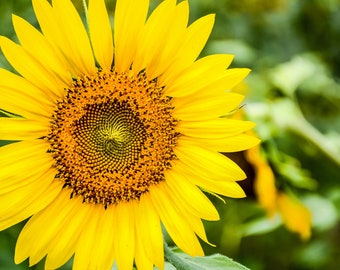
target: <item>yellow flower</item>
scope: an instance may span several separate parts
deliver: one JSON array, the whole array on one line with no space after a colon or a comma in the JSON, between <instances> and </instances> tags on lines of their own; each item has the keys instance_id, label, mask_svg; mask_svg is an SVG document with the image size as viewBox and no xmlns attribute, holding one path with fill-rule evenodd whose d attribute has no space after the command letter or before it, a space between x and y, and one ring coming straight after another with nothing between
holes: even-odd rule
<instances>
[{"instance_id":1,"label":"yellow flower","mask_svg":"<svg viewBox=\"0 0 340 270\"><path fill-rule=\"evenodd\" d=\"M302 240L308 240L311 235L311 220L312 218L311 213L308 208L304 205L297 199L283 193L279 193L277 199L277 205L285 225L290 231L295 232L299 234Z\"/></svg>"},{"instance_id":2,"label":"yellow flower","mask_svg":"<svg viewBox=\"0 0 340 270\"><path fill-rule=\"evenodd\" d=\"M214 15L205 16L188 26L188 1L164 0L147 19L149 0L117 0L113 35L104 0L90 0L88 10L88 33L70 0L53 0L51 6L47 0L33 0L33 8L40 26L41 32L19 17L13 15L13 23L20 45L1 36L0 43L4 55L20 76L0 68L0 109L13 113L12 118L0 118L0 139L19 141L0 148L0 229L2 230L30 217L19 236L16 247L15 262L19 263L29 257L30 266L46 257L45 269L57 269L74 255L74 269L110 269L115 260L119 269L132 269L133 262L141 269L153 269L153 265L164 268L162 224L179 248L191 255L204 255L197 236L207 242L202 220L217 220L219 215L202 190L233 197L244 197L244 192L235 181L246 178L244 172L233 162L219 153L244 150L257 144L258 140L243 133L253 127L252 123L223 117L239 106L243 96L229 91L249 73L247 69L227 69L232 59L232 55L212 55L197 60L210 34L214 21Z\"/></svg>"},{"instance_id":3,"label":"yellow flower","mask_svg":"<svg viewBox=\"0 0 340 270\"><path fill-rule=\"evenodd\" d=\"M257 197L259 203L267 212L267 216L271 217L275 214L277 210L276 201L277 195L277 191L275 183L275 177L273 172L271 168L266 159L261 156L260 149L260 145L259 145L245 151L246 160L253 165L255 173L254 186L254 191Z\"/></svg>"},{"instance_id":4,"label":"yellow flower","mask_svg":"<svg viewBox=\"0 0 340 270\"><path fill-rule=\"evenodd\" d=\"M255 171L254 190L259 203L266 211L268 216L271 217L277 213L281 215L283 222L287 229L298 234L302 240L308 240L311 235L311 214L308 208L297 199L282 192L277 190L275 183L275 176L270 166L264 157L261 156L260 149L260 145L259 145L245 151L247 161L253 165Z\"/></svg>"}]
</instances>

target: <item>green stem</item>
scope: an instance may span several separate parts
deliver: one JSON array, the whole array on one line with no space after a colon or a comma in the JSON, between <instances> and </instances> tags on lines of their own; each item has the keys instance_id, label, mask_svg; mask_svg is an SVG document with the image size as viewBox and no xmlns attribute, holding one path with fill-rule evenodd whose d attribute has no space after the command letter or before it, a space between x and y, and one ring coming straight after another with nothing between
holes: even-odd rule
<instances>
[{"instance_id":1,"label":"green stem","mask_svg":"<svg viewBox=\"0 0 340 270\"><path fill-rule=\"evenodd\" d=\"M84 12L85 14L86 21L88 24L88 9L87 5L86 0L82 0Z\"/></svg>"},{"instance_id":2,"label":"green stem","mask_svg":"<svg viewBox=\"0 0 340 270\"><path fill-rule=\"evenodd\" d=\"M286 97L271 104L263 105L262 110L264 112L271 117L278 128L286 129L291 131L297 135L310 142L322 153L340 167L340 152L338 148L332 142L305 119L303 115L298 106L291 100Z\"/></svg>"},{"instance_id":3,"label":"green stem","mask_svg":"<svg viewBox=\"0 0 340 270\"><path fill-rule=\"evenodd\" d=\"M339 166L340 166L340 154L339 152L329 140L306 120L302 117L300 117L294 121L290 122L287 127L290 130L308 141L312 143L326 156L334 162Z\"/></svg>"},{"instance_id":4,"label":"green stem","mask_svg":"<svg viewBox=\"0 0 340 270\"><path fill-rule=\"evenodd\" d=\"M185 270L190 269L191 266L184 260L181 258L174 252L169 247L165 241L164 243L164 253L165 257L169 263L176 267L177 270Z\"/></svg>"}]
</instances>

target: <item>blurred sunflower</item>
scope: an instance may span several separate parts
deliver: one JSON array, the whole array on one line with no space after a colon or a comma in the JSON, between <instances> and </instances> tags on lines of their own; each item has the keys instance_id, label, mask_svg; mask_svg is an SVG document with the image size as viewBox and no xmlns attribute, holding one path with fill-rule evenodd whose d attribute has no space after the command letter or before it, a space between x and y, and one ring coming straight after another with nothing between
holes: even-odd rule
<instances>
[{"instance_id":1,"label":"blurred sunflower","mask_svg":"<svg viewBox=\"0 0 340 270\"><path fill-rule=\"evenodd\" d=\"M259 145L245 151L246 160L252 165L255 171L254 190L259 204L266 210L268 217L272 217L277 213L281 216L283 223L287 229L298 234L302 240L308 240L311 235L312 218L310 210L299 200L293 196L280 190L278 190L275 184L275 175L267 161L261 154Z\"/></svg>"},{"instance_id":2,"label":"blurred sunflower","mask_svg":"<svg viewBox=\"0 0 340 270\"><path fill-rule=\"evenodd\" d=\"M298 234L302 240L307 240L311 237L312 218L310 210L291 192L288 192L284 190L279 190L276 185L275 180L275 174L268 161L261 151L261 144L259 144L238 154L228 153L226 155L240 164L249 175L248 181L244 181L242 185L245 191L255 196L259 204L266 212L268 218L272 218L277 214L281 216L282 222L287 229ZM244 95L250 90L246 83L242 82L232 89L233 91ZM241 120L247 118L241 109L232 115L232 118ZM248 133L254 136L258 135L251 129ZM246 167L248 163L251 167L250 170ZM253 171L253 177L249 170Z\"/></svg>"},{"instance_id":3,"label":"blurred sunflower","mask_svg":"<svg viewBox=\"0 0 340 270\"><path fill-rule=\"evenodd\" d=\"M244 79L249 69L227 69L232 60L232 55L212 55L196 60L209 37L214 21L214 15L205 16L188 26L188 1L165 0L147 17L150 0L117 0L113 36L104 0L90 0L88 10L88 34L77 11L70 0L33 0L33 7L40 26L40 32L23 19L13 15L13 23L20 45L1 36L0 45L6 59L20 75L0 69L1 110L11 117L0 117L0 139L19 141L0 148L0 230L31 217L21 232L16 245L15 262L19 263L28 258L31 266L46 256L45 269L55 269L64 264L74 255L73 269L110 269L115 261L119 269L132 269L133 263L140 269L153 269L153 264L162 269L164 265L163 243L161 223L178 246L190 255L204 255L197 236L207 242L201 219L218 220L220 215L201 190L233 197L244 197L244 192L235 181L246 178L244 172L233 162L219 153L244 150L258 144L258 139L243 133L253 127L253 123L230 119L226 116L238 107L244 96L228 91Z\"/></svg>"}]
</instances>

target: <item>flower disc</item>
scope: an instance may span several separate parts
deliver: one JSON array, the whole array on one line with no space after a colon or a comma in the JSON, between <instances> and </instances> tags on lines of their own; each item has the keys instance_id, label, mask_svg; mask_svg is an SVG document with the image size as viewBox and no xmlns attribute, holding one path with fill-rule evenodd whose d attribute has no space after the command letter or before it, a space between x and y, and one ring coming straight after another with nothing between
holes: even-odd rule
<instances>
[{"instance_id":1,"label":"flower disc","mask_svg":"<svg viewBox=\"0 0 340 270\"><path fill-rule=\"evenodd\" d=\"M136 76L113 71L107 72L100 71L93 77L85 77L77 80L72 88L67 89L65 98L58 102L58 107L53 117L52 127L48 136L58 172L58 176L64 183L64 187L69 186L72 190L72 196L81 195L84 202L99 203L105 206L133 199L137 199L153 185L164 180L164 170L171 167L171 160L175 158L173 150L179 133L175 131L176 120L172 116L172 107L169 98L163 95L163 89L157 86L157 81L148 81L145 73L141 73Z\"/></svg>"}]
</instances>

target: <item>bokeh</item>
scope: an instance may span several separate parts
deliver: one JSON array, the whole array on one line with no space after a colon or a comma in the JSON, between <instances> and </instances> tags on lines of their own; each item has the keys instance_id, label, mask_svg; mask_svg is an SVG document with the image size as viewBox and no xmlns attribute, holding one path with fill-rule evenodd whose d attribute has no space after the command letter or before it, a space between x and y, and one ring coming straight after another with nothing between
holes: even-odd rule
<instances>
[{"instance_id":1,"label":"bokeh","mask_svg":"<svg viewBox=\"0 0 340 270\"><path fill-rule=\"evenodd\" d=\"M340 83L340 0L189 0L191 12L190 21L210 13L216 13L216 23L210 39L202 55L217 53L235 54L232 68L249 67L252 71L245 83L235 90L244 93L247 97L237 117L242 117L256 122L255 133L263 142L250 159L250 152L228 154L247 172L248 178L240 183L248 195L245 199L226 199L210 196L219 210L221 218L220 222L205 222L208 238L215 247L203 243L206 254L223 253L253 270L277 269L284 270L338 269L340 262L340 222ZM16 40L11 21L11 14L15 13L37 26L30 0L0 1L0 34ZM24 222L0 233L0 269L8 270L43 269L43 262L29 268L27 261L19 265L14 264L15 241ZM0 67L11 69L4 57L0 54ZM84 14L82 2L78 0L75 3L80 12ZM114 1L107 1L109 10L113 15ZM263 184L259 186L261 180L269 181L272 189ZM71 269L71 262L60 269L66 270ZM153 7L161 0L151 0ZM0 146L9 142L0 141ZM310 216L301 215L307 211ZM267 204L262 201L267 199Z\"/></svg>"}]
</instances>

